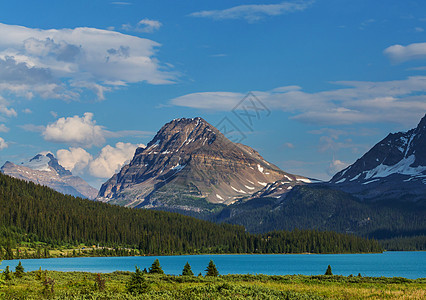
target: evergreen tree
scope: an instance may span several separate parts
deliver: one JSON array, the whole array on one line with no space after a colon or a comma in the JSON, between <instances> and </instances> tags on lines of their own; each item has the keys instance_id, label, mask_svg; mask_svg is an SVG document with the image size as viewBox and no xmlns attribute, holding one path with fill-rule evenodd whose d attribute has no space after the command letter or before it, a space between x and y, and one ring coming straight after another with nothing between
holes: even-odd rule
<instances>
[{"instance_id":1,"label":"evergreen tree","mask_svg":"<svg viewBox=\"0 0 426 300\"><path fill-rule=\"evenodd\" d=\"M37 269L35 276L37 280L42 280L42 277L43 273L41 268L40 266L38 271Z\"/></svg>"},{"instance_id":2,"label":"evergreen tree","mask_svg":"<svg viewBox=\"0 0 426 300\"><path fill-rule=\"evenodd\" d=\"M152 265L149 269L149 273L152 274L164 274L164 272L161 267L158 259L155 259L155 260Z\"/></svg>"},{"instance_id":3,"label":"evergreen tree","mask_svg":"<svg viewBox=\"0 0 426 300\"><path fill-rule=\"evenodd\" d=\"M140 269L136 266L135 269L135 273L132 274L130 279L126 286L126 289L128 293L135 294L141 294L146 292L149 290L149 286L146 281L143 274Z\"/></svg>"},{"instance_id":4,"label":"evergreen tree","mask_svg":"<svg viewBox=\"0 0 426 300\"><path fill-rule=\"evenodd\" d=\"M12 273L9 268L9 266L6 266L5 271L4 269L3 275L5 280L8 281L12 279L11 274Z\"/></svg>"},{"instance_id":5,"label":"evergreen tree","mask_svg":"<svg viewBox=\"0 0 426 300\"><path fill-rule=\"evenodd\" d=\"M329 264L325 273L325 275L333 275L332 272L331 267Z\"/></svg>"},{"instance_id":6,"label":"evergreen tree","mask_svg":"<svg viewBox=\"0 0 426 300\"><path fill-rule=\"evenodd\" d=\"M2 277L1 275L0 278L0 288L3 286L4 282L3 278ZM2 271L0 268L0 273ZM0 292L0 297L2 295ZM0 263L1 265L1 261L0 259Z\"/></svg>"},{"instance_id":7,"label":"evergreen tree","mask_svg":"<svg viewBox=\"0 0 426 300\"><path fill-rule=\"evenodd\" d=\"M24 268L21 263L21 262L20 260L18 264L15 268L15 276L19 278L20 278L24 275L25 271L24 273Z\"/></svg>"},{"instance_id":8,"label":"evergreen tree","mask_svg":"<svg viewBox=\"0 0 426 300\"><path fill-rule=\"evenodd\" d=\"M207 272L206 275L207 276L211 276L215 277L219 275L219 273L213 261L211 259L205 271Z\"/></svg>"},{"instance_id":9,"label":"evergreen tree","mask_svg":"<svg viewBox=\"0 0 426 300\"><path fill-rule=\"evenodd\" d=\"M190 264L187 262L184 267L182 273L183 276L194 276L194 273L192 272Z\"/></svg>"}]
</instances>

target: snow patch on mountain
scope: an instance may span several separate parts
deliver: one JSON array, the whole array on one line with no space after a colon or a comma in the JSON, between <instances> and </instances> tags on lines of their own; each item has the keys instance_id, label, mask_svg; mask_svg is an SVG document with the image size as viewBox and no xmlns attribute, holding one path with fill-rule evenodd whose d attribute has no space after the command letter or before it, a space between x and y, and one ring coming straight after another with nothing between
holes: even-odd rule
<instances>
[{"instance_id":1,"label":"snow patch on mountain","mask_svg":"<svg viewBox=\"0 0 426 300\"><path fill-rule=\"evenodd\" d=\"M411 155L410 157L405 157L396 164L391 166L381 164L375 168L369 171L365 171L362 173L366 173L365 178L366 179L381 177L386 177L390 175L395 173L403 175L407 175L414 176L426 171L426 166L410 167L415 161L415 155Z\"/></svg>"},{"instance_id":2,"label":"snow patch on mountain","mask_svg":"<svg viewBox=\"0 0 426 300\"><path fill-rule=\"evenodd\" d=\"M27 167L33 170L41 171L45 171L49 172L52 171L49 165L49 163L51 159L48 157L44 155L38 154L33 158L28 161L24 162L21 163L22 166Z\"/></svg>"}]
</instances>

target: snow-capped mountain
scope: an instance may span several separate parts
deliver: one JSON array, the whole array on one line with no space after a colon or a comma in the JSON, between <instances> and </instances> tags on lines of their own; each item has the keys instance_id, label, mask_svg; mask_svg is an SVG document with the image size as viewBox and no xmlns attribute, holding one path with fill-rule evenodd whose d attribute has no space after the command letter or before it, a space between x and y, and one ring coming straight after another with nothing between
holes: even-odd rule
<instances>
[{"instance_id":1,"label":"snow-capped mountain","mask_svg":"<svg viewBox=\"0 0 426 300\"><path fill-rule=\"evenodd\" d=\"M408 193L412 195L413 200L426 195L426 114L421 120L417 127L406 132L401 132L390 134L376 145L353 164L336 174L330 181L330 183L343 190L354 193L363 198L371 198L383 195L392 195L397 196L402 193Z\"/></svg>"},{"instance_id":2,"label":"snow-capped mountain","mask_svg":"<svg viewBox=\"0 0 426 300\"><path fill-rule=\"evenodd\" d=\"M1 172L5 174L16 178L34 182L38 184L47 186L61 193L85 198L94 199L97 194L97 190L91 186L81 178L77 176L73 176L72 173L61 166L56 158L50 153L44 153L42 154L38 154L31 159L18 165L8 161L1 167Z\"/></svg>"},{"instance_id":3,"label":"snow-capped mountain","mask_svg":"<svg viewBox=\"0 0 426 300\"><path fill-rule=\"evenodd\" d=\"M175 119L163 126L146 148L138 148L130 164L123 167L119 173L115 175L102 186L97 199L101 201L133 207L159 208L201 212L205 210L214 209L211 204L230 204L243 197L249 197L267 185L286 176L297 182L296 176L284 172L272 164L266 161L254 150L247 146L233 143L214 127L201 118L183 119Z\"/></svg>"}]
</instances>

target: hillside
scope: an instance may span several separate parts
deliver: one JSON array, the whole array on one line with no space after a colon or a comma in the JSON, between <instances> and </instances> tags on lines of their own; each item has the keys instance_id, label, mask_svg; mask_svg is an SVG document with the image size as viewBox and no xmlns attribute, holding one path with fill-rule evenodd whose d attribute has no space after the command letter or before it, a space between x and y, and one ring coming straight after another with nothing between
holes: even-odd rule
<instances>
[{"instance_id":1,"label":"hillside","mask_svg":"<svg viewBox=\"0 0 426 300\"><path fill-rule=\"evenodd\" d=\"M247 234L242 226L223 224L216 224L173 213L149 210L125 208L78 198L61 194L51 189L0 174L0 227L16 227L31 235L35 239L53 244L64 243L98 243L102 246L127 246L139 249L141 254L221 253L262 253L305 252L329 253L344 252L370 252L382 251L377 243L350 235L344 235L331 232L306 231L269 233L262 235Z\"/></svg>"},{"instance_id":2,"label":"hillside","mask_svg":"<svg viewBox=\"0 0 426 300\"><path fill-rule=\"evenodd\" d=\"M298 186L292 189L284 199L268 198L258 198L228 206L220 212L209 217L211 221L242 225L250 232L257 233L262 233L274 230L292 230L296 228L303 229L330 230L343 233L350 233L376 239L383 242L387 249L400 250L426 250L426 221L424 217L426 212L426 198L414 204L408 205L405 199L386 201L364 202L352 195L335 189L325 184Z\"/></svg>"}]
</instances>

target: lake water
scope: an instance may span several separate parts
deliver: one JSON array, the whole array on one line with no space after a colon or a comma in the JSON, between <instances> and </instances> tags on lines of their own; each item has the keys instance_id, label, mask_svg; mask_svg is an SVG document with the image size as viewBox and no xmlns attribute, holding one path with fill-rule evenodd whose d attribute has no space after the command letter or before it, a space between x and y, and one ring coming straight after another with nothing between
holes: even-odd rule
<instances>
[{"instance_id":1,"label":"lake water","mask_svg":"<svg viewBox=\"0 0 426 300\"><path fill-rule=\"evenodd\" d=\"M201 272L204 276L204 271L210 259L213 260L221 274L257 274L280 275L294 274L315 275L323 274L330 263L334 274L347 276L351 274L356 275L360 273L364 276L404 277L413 279L426 277L426 252L386 252L381 254L328 254L256 255L208 255L129 257L100 257L35 259L20 260L26 271L35 271L40 267L44 270L69 271L81 271L107 273L118 270L127 271L134 271L136 265L142 269L149 268L154 260L158 258L165 273L179 275L182 271L184 264L189 262L195 275ZM1 270L8 264L13 271L19 260L2 261Z\"/></svg>"}]
</instances>

